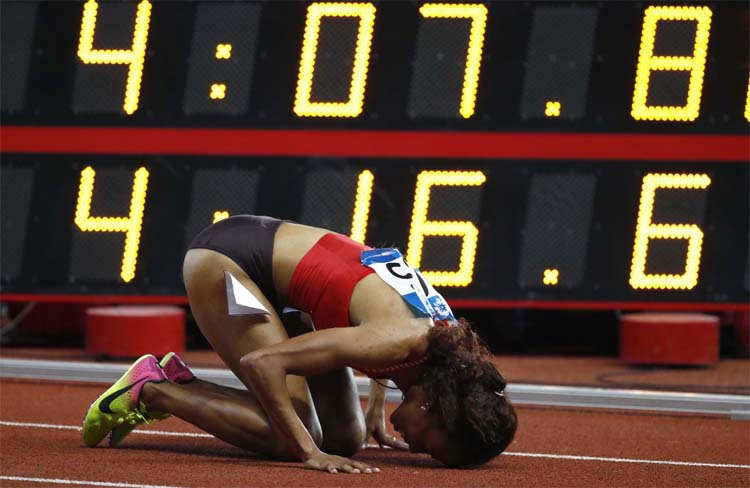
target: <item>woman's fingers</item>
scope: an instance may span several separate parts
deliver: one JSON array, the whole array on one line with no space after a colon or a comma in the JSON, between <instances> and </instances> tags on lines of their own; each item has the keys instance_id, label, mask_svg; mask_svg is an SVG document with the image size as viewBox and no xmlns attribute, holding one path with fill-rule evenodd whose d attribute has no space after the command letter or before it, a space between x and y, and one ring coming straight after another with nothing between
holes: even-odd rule
<instances>
[{"instance_id":1,"label":"woman's fingers","mask_svg":"<svg viewBox=\"0 0 750 488\"><path fill-rule=\"evenodd\" d=\"M381 471L377 468L373 468L364 463L341 457L321 453L323 457L313 460L308 460L304 465L309 468L325 471L334 474L341 472L355 474L367 473L368 474Z\"/></svg>"},{"instance_id":2,"label":"woman's fingers","mask_svg":"<svg viewBox=\"0 0 750 488\"><path fill-rule=\"evenodd\" d=\"M400 450L408 450L409 448L408 444L394 436L389 434L384 430L380 431L377 431L374 437L378 444L382 447L384 446Z\"/></svg>"},{"instance_id":3,"label":"woman's fingers","mask_svg":"<svg viewBox=\"0 0 750 488\"><path fill-rule=\"evenodd\" d=\"M370 473L380 471L376 468L374 468L374 469L367 465L363 463L355 461L352 461L352 465L360 471L360 472L369 474Z\"/></svg>"},{"instance_id":4,"label":"woman's fingers","mask_svg":"<svg viewBox=\"0 0 750 488\"><path fill-rule=\"evenodd\" d=\"M402 450L408 450L409 448L408 444L394 436L388 435L385 440L382 444L395 449Z\"/></svg>"}]
</instances>

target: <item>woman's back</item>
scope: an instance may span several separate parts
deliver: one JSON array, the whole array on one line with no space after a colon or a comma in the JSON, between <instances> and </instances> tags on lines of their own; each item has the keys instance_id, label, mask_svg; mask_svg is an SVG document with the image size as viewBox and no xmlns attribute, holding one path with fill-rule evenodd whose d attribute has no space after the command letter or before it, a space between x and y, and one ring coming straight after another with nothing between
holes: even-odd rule
<instances>
[{"instance_id":1,"label":"woman's back","mask_svg":"<svg viewBox=\"0 0 750 488\"><path fill-rule=\"evenodd\" d=\"M323 229L292 223L286 222L278 228L274 244L273 263L274 282L277 292L284 303L288 303L289 288L295 271L303 257L316 245L321 238L331 232ZM382 319L403 320L415 318L414 316L398 293L374 274L368 274L357 283L350 298L349 309L350 320L353 325L358 325L362 323ZM344 299L350 297L340 297ZM294 306L294 302L289 305Z\"/></svg>"}]
</instances>

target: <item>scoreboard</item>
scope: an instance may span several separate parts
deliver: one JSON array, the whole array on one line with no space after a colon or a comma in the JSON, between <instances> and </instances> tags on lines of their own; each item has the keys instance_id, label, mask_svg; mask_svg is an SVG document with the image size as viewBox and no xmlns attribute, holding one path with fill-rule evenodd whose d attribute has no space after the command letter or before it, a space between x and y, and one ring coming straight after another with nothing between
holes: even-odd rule
<instances>
[{"instance_id":1,"label":"scoreboard","mask_svg":"<svg viewBox=\"0 0 750 488\"><path fill-rule=\"evenodd\" d=\"M0 118L0 300L185 302L180 267L187 243L204 226L235 213L265 214L331 229L373 246L398 246L455 307L750 309L750 217L750 81L748 64L749 6L744 2L330 2L102 0L70 1L0 1Z\"/></svg>"}]
</instances>

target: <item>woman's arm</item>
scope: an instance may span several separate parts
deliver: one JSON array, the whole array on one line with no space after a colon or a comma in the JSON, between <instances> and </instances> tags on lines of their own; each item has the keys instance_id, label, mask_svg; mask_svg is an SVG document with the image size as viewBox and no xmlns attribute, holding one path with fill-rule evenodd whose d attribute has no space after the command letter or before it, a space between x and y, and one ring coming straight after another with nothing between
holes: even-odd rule
<instances>
[{"instance_id":1,"label":"woman's arm","mask_svg":"<svg viewBox=\"0 0 750 488\"><path fill-rule=\"evenodd\" d=\"M310 468L354 472L358 465L367 467L344 458L324 454L316 446L301 420L296 416L286 385L286 374L292 374L306 376L330 371L349 366L357 368L380 368L402 362L408 358L410 350L401 334L393 333L393 328L359 327L327 329L302 335L247 354L241 360L241 365L247 373L255 394L271 421L293 450L296 456Z\"/></svg>"}]
</instances>

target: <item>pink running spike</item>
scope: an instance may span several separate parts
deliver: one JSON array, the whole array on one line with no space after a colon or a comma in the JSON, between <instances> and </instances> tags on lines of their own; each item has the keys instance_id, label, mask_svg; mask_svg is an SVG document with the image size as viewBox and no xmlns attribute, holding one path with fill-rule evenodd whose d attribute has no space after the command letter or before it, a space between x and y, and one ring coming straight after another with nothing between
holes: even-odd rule
<instances>
[{"instance_id":1,"label":"pink running spike","mask_svg":"<svg viewBox=\"0 0 750 488\"><path fill-rule=\"evenodd\" d=\"M188 367L176 353L170 352L161 360L160 364L166 375L169 380L179 383L184 383L189 382L195 379L195 376Z\"/></svg>"}]
</instances>

